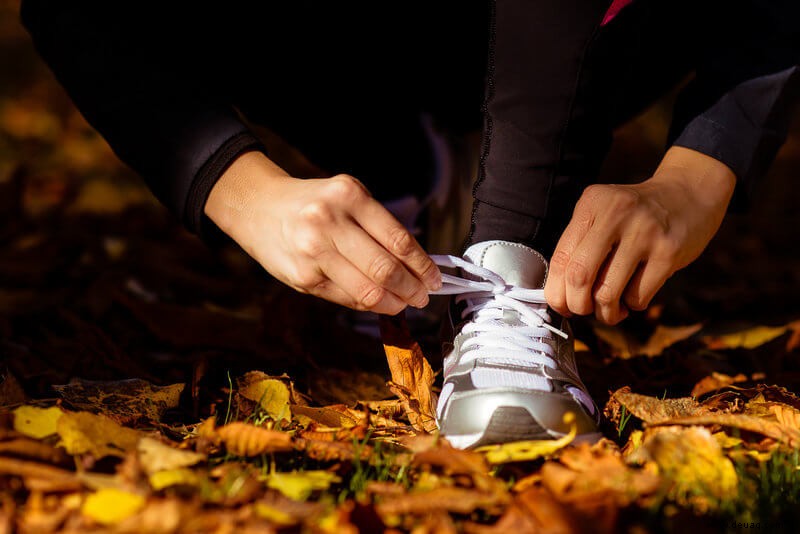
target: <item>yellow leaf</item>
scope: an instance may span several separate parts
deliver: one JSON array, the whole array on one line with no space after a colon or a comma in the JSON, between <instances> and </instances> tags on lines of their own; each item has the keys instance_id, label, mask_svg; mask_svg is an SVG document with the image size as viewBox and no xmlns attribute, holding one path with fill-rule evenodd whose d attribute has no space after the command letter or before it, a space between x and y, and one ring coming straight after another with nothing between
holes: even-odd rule
<instances>
[{"instance_id":1,"label":"yellow leaf","mask_svg":"<svg viewBox=\"0 0 800 534\"><path fill-rule=\"evenodd\" d=\"M205 455L190 451L177 449L169 446L157 440L148 437L144 437L139 440L137 448L141 465L148 475L159 471L170 470L191 466L205 460Z\"/></svg>"},{"instance_id":2,"label":"yellow leaf","mask_svg":"<svg viewBox=\"0 0 800 534\"><path fill-rule=\"evenodd\" d=\"M559 439L553 440L539 440L512 442L502 444L479 447L475 451L485 453L487 461L492 464L496 464L521 461L528 461L552 454L571 443L577 434L577 427L573 413L567 412L564 417L565 423L571 425L570 432Z\"/></svg>"},{"instance_id":3,"label":"yellow leaf","mask_svg":"<svg viewBox=\"0 0 800 534\"><path fill-rule=\"evenodd\" d=\"M290 421L291 417L290 402L290 393L289 389L283 381L273 378L267 378L258 380L248 381L249 372L239 384L239 393L246 398L259 403L264 410L274 421Z\"/></svg>"},{"instance_id":4,"label":"yellow leaf","mask_svg":"<svg viewBox=\"0 0 800 534\"><path fill-rule=\"evenodd\" d=\"M103 525L113 525L137 513L145 505L145 499L139 495L117 489L110 488L106 489L102 489L87 497L82 508L82 514Z\"/></svg>"},{"instance_id":5,"label":"yellow leaf","mask_svg":"<svg viewBox=\"0 0 800 534\"><path fill-rule=\"evenodd\" d=\"M270 522L282 526L288 526L296 524L297 522L290 514L271 506L259 502L255 502L254 509L258 516L269 521Z\"/></svg>"},{"instance_id":6,"label":"yellow leaf","mask_svg":"<svg viewBox=\"0 0 800 534\"><path fill-rule=\"evenodd\" d=\"M158 491L165 488L177 485L197 486L199 482L199 476L192 470L185 468L174 469L155 472L149 476L149 481L151 486L154 491Z\"/></svg>"},{"instance_id":7,"label":"yellow leaf","mask_svg":"<svg viewBox=\"0 0 800 534\"><path fill-rule=\"evenodd\" d=\"M762 345L784 334L787 330L787 326L776 327L758 326L747 330L719 336L704 336L703 340L710 349L734 349L739 348L752 349Z\"/></svg>"},{"instance_id":8,"label":"yellow leaf","mask_svg":"<svg viewBox=\"0 0 800 534\"><path fill-rule=\"evenodd\" d=\"M650 337L645 343L641 343L632 335L619 328L600 324L596 324L593 329L598 338L605 342L610 347L612 355L621 359L628 359L638 356L654 357L659 355L667 348L690 337L702 328L702 324L673 327L658 325Z\"/></svg>"},{"instance_id":9,"label":"yellow leaf","mask_svg":"<svg viewBox=\"0 0 800 534\"><path fill-rule=\"evenodd\" d=\"M711 509L715 509L721 502L736 496L738 489L738 478L733 464L725 455L720 445L707 429L700 427L668 427L648 437L637 453L647 456L658 465L659 471L672 481L670 496L680 504L690 505L697 511L704 513Z\"/></svg>"},{"instance_id":10,"label":"yellow leaf","mask_svg":"<svg viewBox=\"0 0 800 534\"><path fill-rule=\"evenodd\" d=\"M327 489L332 483L340 481L339 477L332 473L322 470L308 471L284 473L273 473L267 477L267 486L280 492L285 496L294 500L302 501L308 498L313 491Z\"/></svg>"},{"instance_id":11,"label":"yellow leaf","mask_svg":"<svg viewBox=\"0 0 800 534\"><path fill-rule=\"evenodd\" d=\"M108 456L124 456L125 452L135 450L141 434L134 430L123 427L103 415L98 415L86 412L65 412L57 421L57 431L61 439L59 445L65 448L69 454L75 455L89 453L98 458Z\"/></svg>"},{"instance_id":12,"label":"yellow leaf","mask_svg":"<svg viewBox=\"0 0 800 534\"><path fill-rule=\"evenodd\" d=\"M736 447L742 444L744 441L740 438L727 435L724 431L714 432L713 436L719 445L724 449L728 449Z\"/></svg>"},{"instance_id":13,"label":"yellow leaf","mask_svg":"<svg viewBox=\"0 0 800 534\"><path fill-rule=\"evenodd\" d=\"M64 413L59 407L41 408L25 405L17 408L13 411L14 415L14 430L32 438L41 439L56 433L57 429L57 421Z\"/></svg>"}]
</instances>

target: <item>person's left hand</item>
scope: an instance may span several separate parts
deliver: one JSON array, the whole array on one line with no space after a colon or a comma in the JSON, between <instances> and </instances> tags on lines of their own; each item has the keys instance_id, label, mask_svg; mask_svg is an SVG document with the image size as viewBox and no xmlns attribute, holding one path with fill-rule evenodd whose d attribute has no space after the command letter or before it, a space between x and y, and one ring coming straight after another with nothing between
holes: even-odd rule
<instances>
[{"instance_id":1,"label":"person's left hand","mask_svg":"<svg viewBox=\"0 0 800 534\"><path fill-rule=\"evenodd\" d=\"M653 177L643 183L631 185L594 185L587 188L576 205L571 221L564 232L553 255L545 288L545 296L550 307L565 316L595 314L598 320L613 325L627 317L628 309L643 310L670 276L696 259L705 248L720 226L733 192L736 179L730 168L713 158L687 148L671 147Z\"/></svg>"}]
</instances>

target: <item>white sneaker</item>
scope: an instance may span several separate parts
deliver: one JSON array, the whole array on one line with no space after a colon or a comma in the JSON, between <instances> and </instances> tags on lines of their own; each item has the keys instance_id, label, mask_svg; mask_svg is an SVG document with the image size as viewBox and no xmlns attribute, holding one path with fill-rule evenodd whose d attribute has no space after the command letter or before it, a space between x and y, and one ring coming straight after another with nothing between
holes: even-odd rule
<instances>
[{"instance_id":1,"label":"white sneaker","mask_svg":"<svg viewBox=\"0 0 800 534\"><path fill-rule=\"evenodd\" d=\"M566 412L572 412L580 439L593 441L600 437L597 428L599 412L578 375L575 363L573 340L567 321L559 316L552 320L545 301L543 289L548 266L541 254L521 244L503 241L487 241L470 246L463 259L452 256L431 256L439 266L459 268L464 278L443 274L444 287L436 294L457 294L451 307L450 325L453 332L453 342L445 345L444 384L437 411L438 422L441 432L454 446L462 448L521 440L558 438L569 432L571 426L563 420Z\"/></svg>"}]
</instances>

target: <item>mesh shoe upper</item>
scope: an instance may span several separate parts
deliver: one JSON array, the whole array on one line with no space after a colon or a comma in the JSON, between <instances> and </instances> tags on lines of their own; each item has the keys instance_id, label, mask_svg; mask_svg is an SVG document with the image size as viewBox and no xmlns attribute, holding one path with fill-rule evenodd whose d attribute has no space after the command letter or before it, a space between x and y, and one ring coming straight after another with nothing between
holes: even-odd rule
<instances>
[{"instance_id":1,"label":"mesh shoe upper","mask_svg":"<svg viewBox=\"0 0 800 534\"><path fill-rule=\"evenodd\" d=\"M596 433L597 410L578 375L575 363L572 337L567 322L559 317L555 326L548 312L543 290L547 272L547 262L540 254L524 245L502 241L489 241L472 245L462 259L449 256L434 256L435 263L447 267L457 267L464 278L443 274L444 287L438 293L456 295L450 314L453 343L445 346L444 384L437 411L441 431L454 445L463 447L521 439L542 439L558 437L568 432L570 427L562 420L566 412L574 413L579 434L592 435Z\"/></svg>"}]
</instances>

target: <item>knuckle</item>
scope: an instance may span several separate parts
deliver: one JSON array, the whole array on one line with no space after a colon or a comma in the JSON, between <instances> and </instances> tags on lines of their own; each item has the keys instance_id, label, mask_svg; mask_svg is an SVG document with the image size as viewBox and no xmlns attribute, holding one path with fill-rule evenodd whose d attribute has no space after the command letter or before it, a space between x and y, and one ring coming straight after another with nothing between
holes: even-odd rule
<instances>
[{"instance_id":1,"label":"knuckle","mask_svg":"<svg viewBox=\"0 0 800 534\"><path fill-rule=\"evenodd\" d=\"M299 270L289 275L289 281L291 286L301 292L306 293L314 293L324 289L324 285L325 281L323 277L320 273L313 270Z\"/></svg>"},{"instance_id":2,"label":"knuckle","mask_svg":"<svg viewBox=\"0 0 800 534\"><path fill-rule=\"evenodd\" d=\"M574 287L582 287L587 285L589 276L589 272L588 268L579 262L574 260L571 260L567 267L566 276L568 284Z\"/></svg>"},{"instance_id":3,"label":"knuckle","mask_svg":"<svg viewBox=\"0 0 800 534\"><path fill-rule=\"evenodd\" d=\"M296 249L302 254L311 258L318 258L323 255L327 248L323 239L315 233L308 232L307 234L299 236L296 240Z\"/></svg>"},{"instance_id":4,"label":"knuckle","mask_svg":"<svg viewBox=\"0 0 800 534\"><path fill-rule=\"evenodd\" d=\"M392 229L390 236L391 250L395 255L402 256L409 256L414 250L415 241L413 237L405 228L398 228L393 230Z\"/></svg>"},{"instance_id":5,"label":"knuckle","mask_svg":"<svg viewBox=\"0 0 800 534\"><path fill-rule=\"evenodd\" d=\"M680 254L682 246L681 240L676 237L671 235L667 235L658 240L658 244L656 248L656 254L657 258L670 263L674 263L676 261Z\"/></svg>"},{"instance_id":6,"label":"knuckle","mask_svg":"<svg viewBox=\"0 0 800 534\"><path fill-rule=\"evenodd\" d=\"M640 196L634 189L627 188L615 187L612 199L609 208L617 212L622 211L629 211L639 206Z\"/></svg>"},{"instance_id":7,"label":"knuckle","mask_svg":"<svg viewBox=\"0 0 800 534\"><path fill-rule=\"evenodd\" d=\"M333 221L333 211L330 205L325 202L317 201L313 201L304 206L300 211L299 214L304 220L314 225L326 225Z\"/></svg>"},{"instance_id":8,"label":"knuckle","mask_svg":"<svg viewBox=\"0 0 800 534\"><path fill-rule=\"evenodd\" d=\"M363 309L370 310L379 304L383 299L387 292L382 288L376 285L367 285L361 290L358 302Z\"/></svg>"},{"instance_id":9,"label":"knuckle","mask_svg":"<svg viewBox=\"0 0 800 534\"><path fill-rule=\"evenodd\" d=\"M603 283L597 290L595 294L595 302L599 304L604 307L612 306L619 298L618 292L608 283Z\"/></svg>"},{"instance_id":10,"label":"knuckle","mask_svg":"<svg viewBox=\"0 0 800 534\"><path fill-rule=\"evenodd\" d=\"M555 270L559 272L565 271L570 262L570 256L565 251L559 250L554 253L550 263L550 267L551 271Z\"/></svg>"},{"instance_id":11,"label":"knuckle","mask_svg":"<svg viewBox=\"0 0 800 534\"><path fill-rule=\"evenodd\" d=\"M393 282L400 273L400 265L396 262L382 256L380 256L374 259L369 270L370 276L374 281L381 285Z\"/></svg>"},{"instance_id":12,"label":"knuckle","mask_svg":"<svg viewBox=\"0 0 800 534\"><path fill-rule=\"evenodd\" d=\"M330 187L331 195L338 200L350 201L355 200L364 194L364 188L358 180L350 175L341 174L331 178Z\"/></svg>"}]
</instances>

